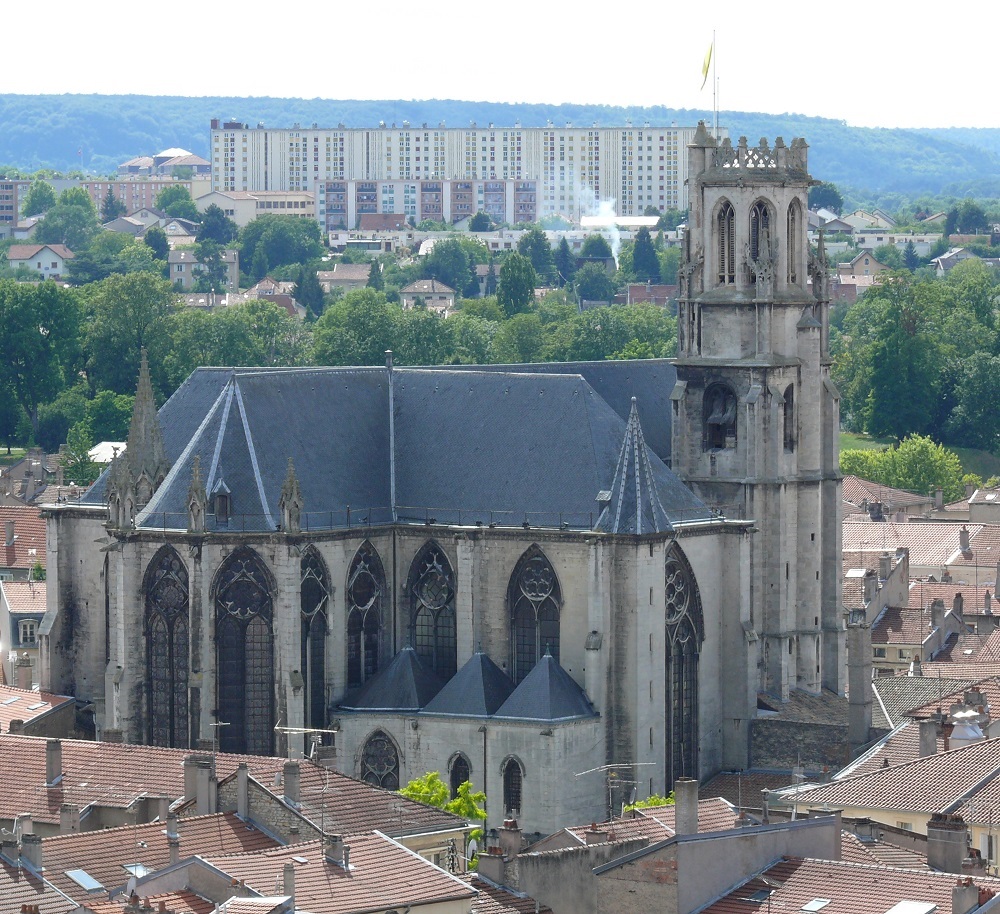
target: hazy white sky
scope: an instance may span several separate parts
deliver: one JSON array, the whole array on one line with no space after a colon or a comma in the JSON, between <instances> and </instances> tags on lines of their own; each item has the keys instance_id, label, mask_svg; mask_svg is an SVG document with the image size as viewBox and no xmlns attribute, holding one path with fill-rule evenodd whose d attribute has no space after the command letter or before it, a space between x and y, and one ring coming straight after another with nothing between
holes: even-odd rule
<instances>
[{"instance_id":1,"label":"hazy white sky","mask_svg":"<svg viewBox=\"0 0 1000 914\"><path fill-rule=\"evenodd\" d=\"M879 0L858 6L782 0L682 4L673 0L613 3L512 0L481 5L455 0L359 2L235 3L208 2L171 11L170 5L102 0L88 4L53 0L33 36L30 23L6 47L0 93L79 93L405 99L445 98L478 101L596 104L712 108L712 78L702 91L701 66L715 30L720 109L825 116L864 126L1000 126L1000 111L990 100L1000 6L980 0L953 9Z\"/></svg>"}]
</instances>

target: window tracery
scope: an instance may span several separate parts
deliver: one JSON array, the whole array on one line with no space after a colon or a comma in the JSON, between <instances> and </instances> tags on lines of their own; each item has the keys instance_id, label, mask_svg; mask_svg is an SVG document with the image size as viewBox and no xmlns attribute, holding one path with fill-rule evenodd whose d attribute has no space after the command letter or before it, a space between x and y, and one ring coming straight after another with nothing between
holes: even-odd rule
<instances>
[{"instance_id":1,"label":"window tracery","mask_svg":"<svg viewBox=\"0 0 1000 914\"><path fill-rule=\"evenodd\" d=\"M359 687L379 670L381 650L382 614L383 597L386 591L385 576L380 558L372 545L367 542L360 547L353 560L349 571L346 590L347 594L348 614L347 623L348 687Z\"/></svg>"},{"instance_id":2,"label":"window tracery","mask_svg":"<svg viewBox=\"0 0 1000 914\"><path fill-rule=\"evenodd\" d=\"M225 560L218 573L215 586L216 630L216 667L218 680L219 746L222 751L255 754L273 754L273 726L274 684L272 579L257 553L246 547L239 547Z\"/></svg>"},{"instance_id":3,"label":"window tracery","mask_svg":"<svg viewBox=\"0 0 1000 914\"><path fill-rule=\"evenodd\" d=\"M303 553L300 563L300 604L301 626L300 651L300 671L305 684L305 727L323 729L326 725L326 640L328 629L329 584L325 565L315 548L310 546Z\"/></svg>"},{"instance_id":4,"label":"window tracery","mask_svg":"<svg viewBox=\"0 0 1000 914\"><path fill-rule=\"evenodd\" d=\"M523 772L520 764L515 758L508 758L504 764L503 769L503 794L505 815L518 815L522 807Z\"/></svg>"},{"instance_id":5,"label":"window tracery","mask_svg":"<svg viewBox=\"0 0 1000 914\"><path fill-rule=\"evenodd\" d=\"M701 646L704 639L704 626L700 596L690 565L676 544L672 544L666 551L664 570L666 648L665 652L666 736L666 788L670 789L678 777L698 777L698 665Z\"/></svg>"},{"instance_id":6,"label":"window tracery","mask_svg":"<svg viewBox=\"0 0 1000 914\"><path fill-rule=\"evenodd\" d=\"M718 246L718 283L724 285L731 285L735 283L736 277L735 228L735 212L731 203L724 201L717 214L717 221L716 230Z\"/></svg>"},{"instance_id":7,"label":"window tracery","mask_svg":"<svg viewBox=\"0 0 1000 914\"><path fill-rule=\"evenodd\" d=\"M787 239L786 246L788 262L787 269L787 279L790 284L796 284L798 280L798 270L801 253L801 210L798 200L794 200L788 209L787 224Z\"/></svg>"},{"instance_id":8,"label":"window tracery","mask_svg":"<svg viewBox=\"0 0 1000 914\"><path fill-rule=\"evenodd\" d=\"M561 602L560 587L552 565L539 547L535 544L521 557L510 579L508 596L511 618L513 657L512 667L514 682L521 682L547 650L558 663L560 643L559 619Z\"/></svg>"},{"instance_id":9,"label":"window tracery","mask_svg":"<svg viewBox=\"0 0 1000 914\"><path fill-rule=\"evenodd\" d=\"M379 730L372 734L366 742L362 752L360 778L371 785L393 791L398 790L400 786L399 767L399 756L395 744L385 732Z\"/></svg>"},{"instance_id":10,"label":"window tracery","mask_svg":"<svg viewBox=\"0 0 1000 914\"><path fill-rule=\"evenodd\" d=\"M456 797L460 786L471 779L470 774L470 765L468 760L463 754L459 753L454 758L450 767L449 778L452 798Z\"/></svg>"},{"instance_id":11,"label":"window tracery","mask_svg":"<svg viewBox=\"0 0 1000 914\"><path fill-rule=\"evenodd\" d=\"M410 637L413 649L441 678L448 679L457 671L457 655L454 576L448 559L437 543L430 541L420 551L411 565L408 590L410 594Z\"/></svg>"},{"instance_id":12,"label":"window tracery","mask_svg":"<svg viewBox=\"0 0 1000 914\"><path fill-rule=\"evenodd\" d=\"M147 651L147 687L149 699L149 741L154 746L187 748L189 741L188 692L189 660L188 573L176 550L166 545L156 555L147 568L145 584L145 628Z\"/></svg>"},{"instance_id":13,"label":"window tracery","mask_svg":"<svg viewBox=\"0 0 1000 914\"><path fill-rule=\"evenodd\" d=\"M770 259L772 247L770 233L770 211L765 201L757 201L750 210L750 242L750 261L761 261Z\"/></svg>"}]
</instances>

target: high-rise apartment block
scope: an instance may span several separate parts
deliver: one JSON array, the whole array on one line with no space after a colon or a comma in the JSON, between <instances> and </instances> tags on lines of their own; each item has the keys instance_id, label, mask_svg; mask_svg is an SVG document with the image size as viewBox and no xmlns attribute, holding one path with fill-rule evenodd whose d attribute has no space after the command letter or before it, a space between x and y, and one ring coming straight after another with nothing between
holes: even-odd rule
<instances>
[{"instance_id":1,"label":"high-rise apartment block","mask_svg":"<svg viewBox=\"0 0 1000 914\"><path fill-rule=\"evenodd\" d=\"M275 129L213 119L211 126L212 189L220 191L315 191L318 218L325 229L354 228L361 214L398 212L414 219L453 222L482 210L499 222L531 222L549 214L561 214L573 219L611 207L620 216L642 215L649 206L659 210L687 208L687 145L694 139L695 128L668 126L572 127L470 126L461 128L408 124L362 128L305 128Z\"/></svg>"}]
</instances>

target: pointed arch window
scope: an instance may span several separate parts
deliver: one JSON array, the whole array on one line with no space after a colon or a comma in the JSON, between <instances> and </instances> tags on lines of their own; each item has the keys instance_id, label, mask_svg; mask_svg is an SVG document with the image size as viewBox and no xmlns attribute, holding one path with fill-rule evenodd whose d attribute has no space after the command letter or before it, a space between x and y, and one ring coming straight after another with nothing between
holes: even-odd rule
<instances>
[{"instance_id":1,"label":"pointed arch window","mask_svg":"<svg viewBox=\"0 0 1000 914\"><path fill-rule=\"evenodd\" d=\"M751 261L770 259L772 249L770 231L770 212L766 204L762 201L757 201L750 210L750 231L749 252Z\"/></svg>"},{"instance_id":2,"label":"pointed arch window","mask_svg":"<svg viewBox=\"0 0 1000 914\"><path fill-rule=\"evenodd\" d=\"M710 384L706 389L703 400L703 449L709 450L735 447L737 442L737 396L729 385L721 382Z\"/></svg>"},{"instance_id":3,"label":"pointed arch window","mask_svg":"<svg viewBox=\"0 0 1000 914\"><path fill-rule=\"evenodd\" d=\"M718 283L724 285L731 285L735 283L736 277L735 228L735 213L731 203L724 201L717 213L716 233L718 249Z\"/></svg>"},{"instance_id":4,"label":"pointed arch window","mask_svg":"<svg viewBox=\"0 0 1000 914\"><path fill-rule=\"evenodd\" d=\"M451 792L451 797L455 798L461 785L471 779L470 766L468 759L463 754L459 753L453 759L450 767L449 776Z\"/></svg>"},{"instance_id":5,"label":"pointed arch window","mask_svg":"<svg viewBox=\"0 0 1000 914\"><path fill-rule=\"evenodd\" d=\"M410 612L409 633L412 646L423 661L444 679L449 679L457 671L457 654L454 575L448 559L438 544L430 540L418 553L411 566L407 590L410 595Z\"/></svg>"},{"instance_id":6,"label":"pointed arch window","mask_svg":"<svg viewBox=\"0 0 1000 914\"><path fill-rule=\"evenodd\" d=\"M303 553L300 563L300 604L301 626L300 649L300 671L305 684L304 695L305 707L304 721L307 728L323 729L326 725L326 640L328 632L329 578L322 559L314 547L310 546Z\"/></svg>"},{"instance_id":7,"label":"pointed arch window","mask_svg":"<svg viewBox=\"0 0 1000 914\"><path fill-rule=\"evenodd\" d=\"M273 601L274 581L258 554L247 547L240 547L227 557L217 575L214 588L216 631L217 700L219 721L219 747L222 751L266 755L273 754L274 697Z\"/></svg>"},{"instance_id":8,"label":"pointed arch window","mask_svg":"<svg viewBox=\"0 0 1000 914\"><path fill-rule=\"evenodd\" d=\"M380 662L383 602L386 589L384 569L378 554L372 545L366 541L358 550L351 564L347 582L347 670L349 687L358 687L378 671Z\"/></svg>"},{"instance_id":9,"label":"pointed arch window","mask_svg":"<svg viewBox=\"0 0 1000 914\"><path fill-rule=\"evenodd\" d=\"M505 815L516 815L520 813L522 805L523 771L519 762L515 758L510 758L505 761L503 768L503 794Z\"/></svg>"},{"instance_id":10,"label":"pointed arch window","mask_svg":"<svg viewBox=\"0 0 1000 914\"><path fill-rule=\"evenodd\" d=\"M802 221L801 216L801 210L798 200L794 200L788 209L787 222L787 239L786 243L787 259L787 279L790 284L796 284L798 280L799 259L802 251L801 232Z\"/></svg>"},{"instance_id":11,"label":"pointed arch window","mask_svg":"<svg viewBox=\"0 0 1000 914\"><path fill-rule=\"evenodd\" d=\"M188 689L189 667L189 588L188 572L178 553L171 546L164 546L156 554L147 569L144 585L145 603L145 629L147 653L147 685L149 700L149 742L155 746L187 748L189 743Z\"/></svg>"},{"instance_id":12,"label":"pointed arch window","mask_svg":"<svg viewBox=\"0 0 1000 914\"><path fill-rule=\"evenodd\" d=\"M689 562L675 543L666 551L664 573L666 648L665 655L666 733L666 789L670 790L678 777L698 777L698 667L701 645L704 639L704 626L699 592Z\"/></svg>"},{"instance_id":13,"label":"pointed arch window","mask_svg":"<svg viewBox=\"0 0 1000 914\"><path fill-rule=\"evenodd\" d=\"M561 595L558 580L550 562L538 546L534 545L526 551L517 564L509 582L508 596L511 618L512 669L515 683L523 680L547 650L558 663L559 657L559 626Z\"/></svg>"},{"instance_id":14,"label":"pointed arch window","mask_svg":"<svg viewBox=\"0 0 1000 914\"><path fill-rule=\"evenodd\" d=\"M785 452L790 453L794 452L796 440L796 424L794 397L794 385L789 385L785 390L783 396L783 434L784 448Z\"/></svg>"},{"instance_id":15,"label":"pointed arch window","mask_svg":"<svg viewBox=\"0 0 1000 914\"><path fill-rule=\"evenodd\" d=\"M400 775L399 754L393 741L385 732L378 730L369 737L362 749L360 779L374 786L394 791L400 788Z\"/></svg>"}]
</instances>

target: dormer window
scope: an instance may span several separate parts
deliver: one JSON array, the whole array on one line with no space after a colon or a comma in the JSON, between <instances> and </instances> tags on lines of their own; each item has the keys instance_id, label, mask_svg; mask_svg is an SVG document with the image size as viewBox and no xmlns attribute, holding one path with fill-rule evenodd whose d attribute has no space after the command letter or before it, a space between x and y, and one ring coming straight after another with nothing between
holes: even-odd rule
<instances>
[{"instance_id":1,"label":"dormer window","mask_svg":"<svg viewBox=\"0 0 1000 914\"><path fill-rule=\"evenodd\" d=\"M231 491L221 477L212 490L213 508L217 525L228 525L229 520L231 513Z\"/></svg>"}]
</instances>

